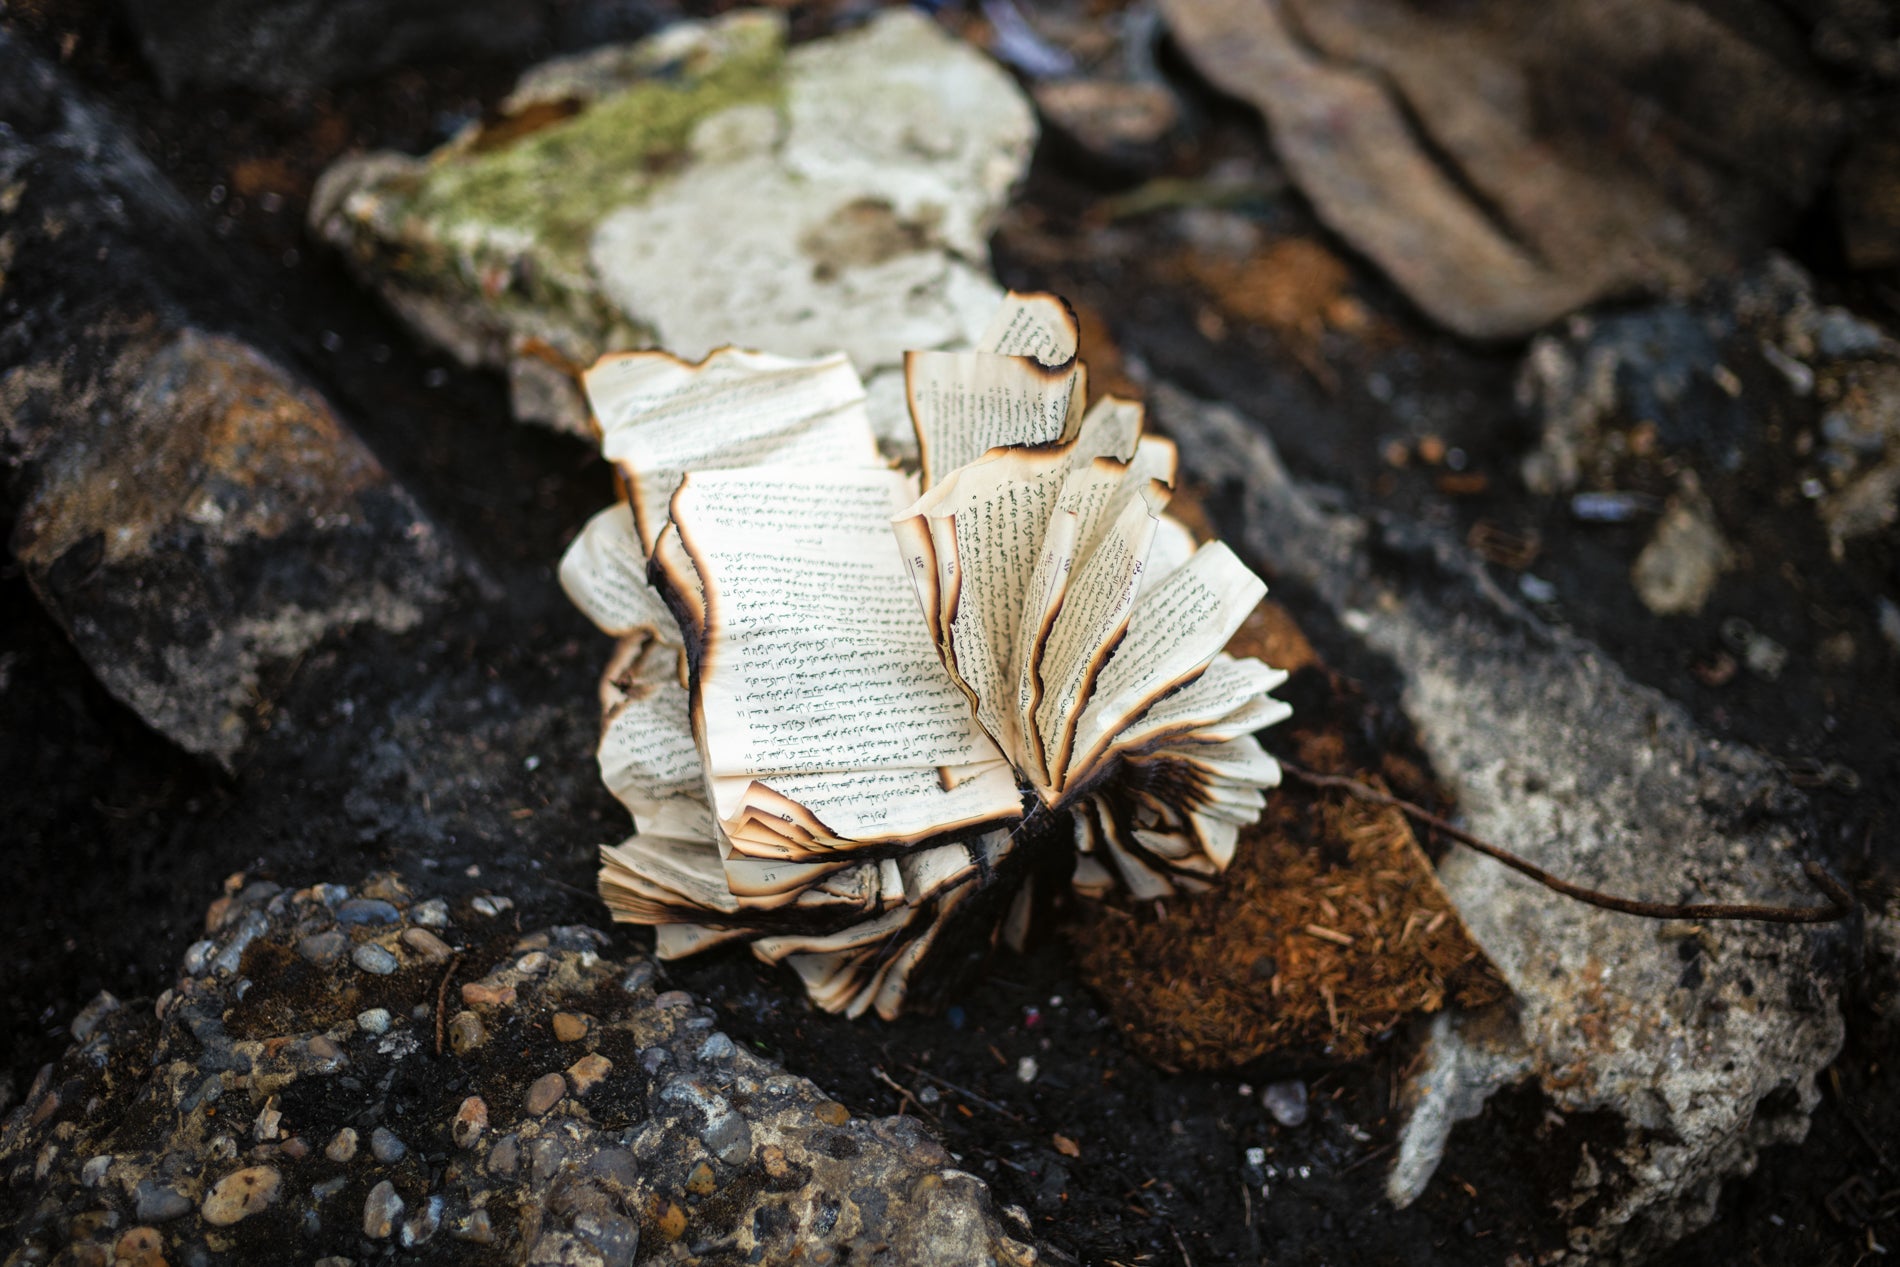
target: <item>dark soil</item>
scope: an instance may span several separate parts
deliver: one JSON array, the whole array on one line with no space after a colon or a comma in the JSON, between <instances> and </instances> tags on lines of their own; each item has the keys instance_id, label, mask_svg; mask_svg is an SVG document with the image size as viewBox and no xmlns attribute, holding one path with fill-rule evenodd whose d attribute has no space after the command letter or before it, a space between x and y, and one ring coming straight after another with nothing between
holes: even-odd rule
<instances>
[{"instance_id":1,"label":"dark soil","mask_svg":"<svg viewBox=\"0 0 1900 1267\"><path fill-rule=\"evenodd\" d=\"M624 816L593 775L593 680L606 647L554 586L552 565L571 534L610 495L607 469L581 444L511 423L500 384L421 349L301 233L303 204L321 167L349 146L425 149L495 101L517 63L412 68L296 102L220 92L162 99L105 10L40 2L4 15L121 114L253 280L265 309L372 447L493 579L449 620L403 637L356 635L307 658L289 678L265 742L233 778L180 755L101 691L14 571L0 583L0 821L14 870L6 890L0 1012L14 1088L63 1047L65 1022L98 989L148 999L166 986L224 875L241 870L292 885L398 868L422 891L511 893L525 926L598 920L591 850L624 830ZM1633 675L1686 702L1709 729L1792 762L1844 763L1859 774L1858 791L1814 790L1833 834L1818 845L1869 897L1891 895L1900 879L1892 849L1900 806L1900 661L1872 627L1870 595L1900 593L1892 536L1830 561L1808 505L1782 505L1778 452L1766 444L1715 493L1724 516L1748 508L1751 564L1728 578L1704 616L1659 620L1638 605L1626 579L1643 531L1585 526L1522 492L1514 469L1529 440L1511 399L1518 349L1471 349L1423 325L1369 270L1348 261L1345 289L1371 316L1371 334L1278 332L1223 316L1158 219L1131 218L1106 240L1090 208L1133 181L1050 148L997 242L1004 280L1070 294L1135 364L1262 421L1296 471L1365 511L1540 536L1536 573L1558 589L1554 615L1605 646ZM942 1016L846 1023L811 1011L789 979L733 952L668 969L669 978L721 1008L728 1031L814 1078L858 1113L921 1113L1000 1197L1027 1209L1054 1257L1097 1263L1533 1262L1560 1248L1561 1216L1545 1203L1573 1174L1581 1148L1615 1145L1614 1123L1553 1113L1533 1091L1512 1093L1457 1130L1441 1172L1416 1207L1394 1212L1381 1194L1396 1127L1392 1097L1416 1046L1401 1026L1357 1062L1264 1060L1226 1074L1168 1074L1130 1051L1058 930L1024 956L1000 956L982 983ZM1807 1143L1766 1153L1756 1175L1727 1185L1716 1225L1674 1250L1668 1261L1854 1263L1895 1237L1900 1095L1881 1035L1858 1002ZM1778 681L1704 685L1691 668L1737 613L1791 648L1795 665ZM1276 188L1256 123L1205 100L1190 144L1165 163L1187 174L1235 157ZM1379 669L1294 596L1287 601L1325 658L1366 688L1368 734L1389 733L1397 716ZM1296 197L1279 191L1247 207L1272 235L1324 240ZM1308 1080L1311 1119L1289 1130L1266 1116L1257 1091L1284 1076ZM1381 446L1430 438L1461 458L1391 467ZM1818 644L1844 629L1859 650L1849 665L1822 668Z\"/></svg>"}]
</instances>

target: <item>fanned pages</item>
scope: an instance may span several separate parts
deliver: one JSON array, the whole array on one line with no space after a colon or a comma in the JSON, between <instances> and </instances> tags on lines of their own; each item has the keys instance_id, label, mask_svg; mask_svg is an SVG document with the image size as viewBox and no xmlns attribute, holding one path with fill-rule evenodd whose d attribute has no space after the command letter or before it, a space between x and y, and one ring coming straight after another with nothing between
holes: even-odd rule
<instances>
[{"instance_id":1,"label":"fanned pages","mask_svg":"<svg viewBox=\"0 0 1900 1267\"><path fill-rule=\"evenodd\" d=\"M1281 771L1252 735L1290 711L1270 694L1286 675L1222 650L1266 588L1224 545L1201 543L1166 511L1177 467L1173 444L1144 432L1141 405L1107 396L1089 408L1074 313L1055 295L1010 294L972 351L910 353L905 377L923 470L907 475L879 459L856 373L842 355L804 361L726 348L693 365L656 351L606 357L584 377L604 452L619 473L623 500L592 518L562 559L560 581L577 606L618 643L601 682L603 781L635 818L635 834L601 851L600 891L618 920L656 926L663 958L746 941L761 960L790 966L818 1006L856 1016L941 998L957 971L1000 935L1019 946L1050 876L1088 897L1160 898L1217 881Z\"/></svg>"}]
</instances>

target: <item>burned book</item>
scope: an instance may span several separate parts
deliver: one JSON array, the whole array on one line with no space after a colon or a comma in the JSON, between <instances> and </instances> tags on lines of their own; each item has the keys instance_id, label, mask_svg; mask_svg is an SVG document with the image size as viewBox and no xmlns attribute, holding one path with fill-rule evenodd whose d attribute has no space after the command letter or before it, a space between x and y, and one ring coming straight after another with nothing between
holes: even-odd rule
<instances>
[{"instance_id":1,"label":"burned book","mask_svg":"<svg viewBox=\"0 0 1900 1267\"><path fill-rule=\"evenodd\" d=\"M601 850L600 892L617 920L655 926L662 958L744 940L762 960L789 965L821 1008L889 1017L940 987L946 965L1006 934L1019 943L1040 883L1147 899L1203 889L1220 876L1281 773L1253 736L1290 712L1270 694L1285 674L1223 650L1266 589L1224 544L1201 542L1166 510L1176 475L1173 445L1144 431L1141 405L1108 395L1089 407L1074 315L1051 295L1010 294L974 351L910 353L905 387L922 469L898 470L878 452L862 384L844 356L802 360L724 348L693 365L656 351L607 356L584 376L589 403L624 497L585 526L560 565L566 592L618 645L602 679L601 776L634 817L635 834Z\"/></svg>"}]
</instances>

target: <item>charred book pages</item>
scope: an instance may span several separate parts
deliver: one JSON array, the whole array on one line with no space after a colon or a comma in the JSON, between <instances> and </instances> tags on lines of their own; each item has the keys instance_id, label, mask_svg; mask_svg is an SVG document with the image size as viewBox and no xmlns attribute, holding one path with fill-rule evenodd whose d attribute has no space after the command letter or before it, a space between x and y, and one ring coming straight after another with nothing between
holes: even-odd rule
<instances>
[{"instance_id":1,"label":"charred book pages","mask_svg":"<svg viewBox=\"0 0 1900 1267\"><path fill-rule=\"evenodd\" d=\"M954 969L1003 932L1020 942L1039 884L1146 899L1205 888L1231 863L1241 828L1257 820L1280 770L1252 736L1290 711L1269 694L1285 674L1222 651L1266 588L1222 543L1201 543L1166 513L1177 462L1172 443L1144 432L1141 405L1109 396L1089 408L1074 316L1055 296L1010 294L975 351L910 353L905 378L922 471L897 471L879 454L859 377L843 355L805 361L725 348L692 365L657 351L605 357L584 381L604 452L619 473L623 499L590 521L560 565L566 592L618 645L601 682L600 772L637 826L626 842L603 848L599 890L618 920L655 926L663 958L743 939L762 960L789 965L824 1009L887 1016L941 993Z\"/></svg>"}]
</instances>

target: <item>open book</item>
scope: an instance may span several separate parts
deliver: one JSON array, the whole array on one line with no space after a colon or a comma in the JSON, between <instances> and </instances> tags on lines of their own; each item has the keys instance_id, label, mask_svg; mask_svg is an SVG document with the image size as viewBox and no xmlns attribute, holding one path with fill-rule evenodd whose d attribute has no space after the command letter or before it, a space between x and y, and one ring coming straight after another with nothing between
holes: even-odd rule
<instances>
[{"instance_id":1,"label":"open book","mask_svg":"<svg viewBox=\"0 0 1900 1267\"><path fill-rule=\"evenodd\" d=\"M1173 445L1144 431L1140 405L1106 396L1088 409L1074 315L1053 295L1010 294L975 351L910 353L905 374L922 471L896 471L878 454L858 377L843 355L805 361L725 348L692 365L657 351L608 356L584 376L603 451L619 474L624 499L595 517L566 552L559 574L570 597L619 644L602 680L601 775L637 824L628 841L602 849L601 893L617 919L656 926L662 958L744 939L763 960L789 964L822 1008L892 1017L1003 932L1020 941L1038 885L1060 880L1093 897L1121 888L1141 900L1204 887L1232 861L1240 828L1256 820L1280 770L1252 736L1291 711L1269 694L1285 674L1222 650L1266 588L1223 544L1201 543L1165 512L1176 471Z\"/></svg>"}]
</instances>

